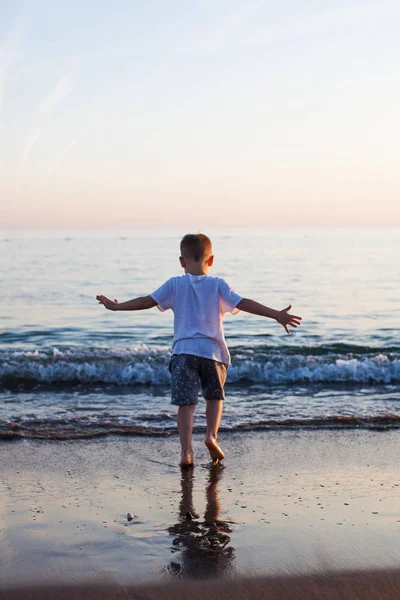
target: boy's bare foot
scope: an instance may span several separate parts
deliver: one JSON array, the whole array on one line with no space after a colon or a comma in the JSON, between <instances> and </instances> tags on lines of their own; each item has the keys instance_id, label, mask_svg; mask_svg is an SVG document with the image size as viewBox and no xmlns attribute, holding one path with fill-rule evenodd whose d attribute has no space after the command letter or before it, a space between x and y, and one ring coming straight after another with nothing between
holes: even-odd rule
<instances>
[{"instance_id":1,"label":"boy's bare foot","mask_svg":"<svg viewBox=\"0 0 400 600\"><path fill-rule=\"evenodd\" d=\"M218 462L224 459L226 457L225 456L222 450L219 446L215 437L211 436L208 436L205 441L205 444L209 451L211 458L214 462Z\"/></svg>"},{"instance_id":2,"label":"boy's bare foot","mask_svg":"<svg viewBox=\"0 0 400 600\"><path fill-rule=\"evenodd\" d=\"M194 458L193 454L193 450L189 450L191 451L182 451L181 456L180 466L183 467L189 467L193 466L193 462Z\"/></svg>"}]
</instances>

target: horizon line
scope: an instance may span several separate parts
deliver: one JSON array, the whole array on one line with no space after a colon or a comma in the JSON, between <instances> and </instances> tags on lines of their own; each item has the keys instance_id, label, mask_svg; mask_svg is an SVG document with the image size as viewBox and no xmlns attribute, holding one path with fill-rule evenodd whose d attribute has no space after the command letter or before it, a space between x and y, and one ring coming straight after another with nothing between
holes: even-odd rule
<instances>
[{"instance_id":1,"label":"horizon line","mask_svg":"<svg viewBox=\"0 0 400 600\"><path fill-rule=\"evenodd\" d=\"M262 226L258 225L228 226L215 226L195 227L196 230L206 229L210 230L287 230L291 229L298 230L321 229L396 229L400 228L400 222L399 224L377 225L356 225L352 224L344 225L316 225L302 226L293 225L283 226ZM145 226L121 226L112 227L104 226L91 227L69 226L42 226L44 227L32 226L15 227L9 226L0 226L0 231L65 231L69 230L84 231L96 231L135 230L152 230L156 229L163 230L172 230L193 229L193 227L188 226L167 226L163 225Z\"/></svg>"}]
</instances>

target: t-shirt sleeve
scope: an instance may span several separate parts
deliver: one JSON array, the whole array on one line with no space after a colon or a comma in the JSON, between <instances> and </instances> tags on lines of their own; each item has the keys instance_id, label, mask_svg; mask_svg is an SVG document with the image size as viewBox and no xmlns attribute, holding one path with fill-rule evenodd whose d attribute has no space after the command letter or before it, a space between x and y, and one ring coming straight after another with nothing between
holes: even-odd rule
<instances>
[{"instance_id":1,"label":"t-shirt sleeve","mask_svg":"<svg viewBox=\"0 0 400 600\"><path fill-rule=\"evenodd\" d=\"M174 296L175 296L174 292L175 288L173 278L168 280L156 290L149 295L157 302L157 306L162 312L168 309L173 308Z\"/></svg>"},{"instance_id":2,"label":"t-shirt sleeve","mask_svg":"<svg viewBox=\"0 0 400 600\"><path fill-rule=\"evenodd\" d=\"M219 292L221 311L224 314L229 312L234 314L240 311L236 308L238 303L244 298L236 293L223 278L219 278Z\"/></svg>"}]
</instances>

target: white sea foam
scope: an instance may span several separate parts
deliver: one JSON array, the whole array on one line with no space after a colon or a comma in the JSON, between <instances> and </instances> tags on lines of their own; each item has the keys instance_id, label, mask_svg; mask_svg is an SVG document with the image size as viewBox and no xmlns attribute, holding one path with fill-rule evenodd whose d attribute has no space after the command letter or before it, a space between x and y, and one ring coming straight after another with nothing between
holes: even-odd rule
<instances>
[{"instance_id":1,"label":"white sea foam","mask_svg":"<svg viewBox=\"0 0 400 600\"><path fill-rule=\"evenodd\" d=\"M30 382L61 384L71 382L121 385L144 384L164 385L168 383L170 378L168 367L170 356L168 347L153 347L141 346L136 348L112 350L100 348L85 350L73 348L62 350L57 349L28 351L3 351L0 356L0 381ZM371 383L388 384L400 381L400 356L382 353L356 356L350 354L312 355L296 354L286 355L272 352L268 357L264 351L259 354L255 351L250 358L233 356L233 361L228 372L228 382L233 383L248 381L269 384L304 383Z\"/></svg>"}]
</instances>

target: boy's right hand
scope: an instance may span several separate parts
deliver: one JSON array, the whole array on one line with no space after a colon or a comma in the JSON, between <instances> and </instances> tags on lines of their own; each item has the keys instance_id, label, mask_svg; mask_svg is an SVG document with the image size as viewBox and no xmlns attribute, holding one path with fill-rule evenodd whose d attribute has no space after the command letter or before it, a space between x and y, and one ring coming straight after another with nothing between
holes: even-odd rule
<instances>
[{"instance_id":1,"label":"boy's right hand","mask_svg":"<svg viewBox=\"0 0 400 600\"><path fill-rule=\"evenodd\" d=\"M104 305L107 309L114 311L118 310L118 300L116 299L113 301L102 295L99 295L95 297L99 302L99 303Z\"/></svg>"}]
</instances>

